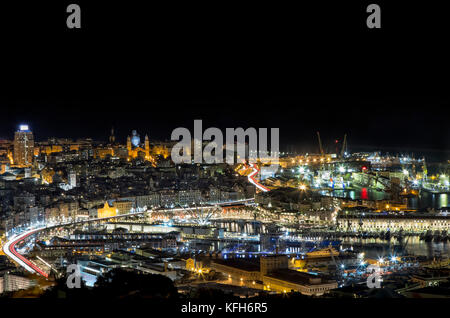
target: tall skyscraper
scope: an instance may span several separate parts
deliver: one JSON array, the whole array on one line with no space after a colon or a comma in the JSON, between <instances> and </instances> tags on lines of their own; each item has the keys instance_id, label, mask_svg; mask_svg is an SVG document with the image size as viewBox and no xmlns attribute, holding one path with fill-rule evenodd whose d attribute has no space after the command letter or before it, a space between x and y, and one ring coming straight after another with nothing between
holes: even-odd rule
<instances>
[{"instance_id":1,"label":"tall skyscraper","mask_svg":"<svg viewBox=\"0 0 450 318\"><path fill-rule=\"evenodd\" d=\"M34 138L33 134L29 129L28 125L20 125L19 130L15 132L14 143L14 151L13 156L14 164L17 165L24 166L31 165L33 161L34 149Z\"/></svg>"}]
</instances>

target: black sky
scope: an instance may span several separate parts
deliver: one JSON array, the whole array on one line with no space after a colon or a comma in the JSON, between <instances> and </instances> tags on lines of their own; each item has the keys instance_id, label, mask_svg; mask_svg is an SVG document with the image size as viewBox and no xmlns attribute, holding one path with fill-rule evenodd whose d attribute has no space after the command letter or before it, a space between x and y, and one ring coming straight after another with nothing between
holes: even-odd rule
<instances>
[{"instance_id":1,"label":"black sky","mask_svg":"<svg viewBox=\"0 0 450 318\"><path fill-rule=\"evenodd\" d=\"M82 30L67 30L65 23L67 1L59 1L55 4L38 2L4 8L5 15L0 20L0 33L2 40L0 100L0 138L11 138L18 124L28 122L39 141L51 137L90 137L105 141L113 125L122 143L133 128L155 139L168 139L172 130L180 126L192 128L194 119L203 119L205 127L279 127L281 146L296 146L298 150L317 151L316 131L320 130L325 146L347 133L350 150L361 150L424 151L428 149L440 152L450 150L447 110L450 104L449 86L450 51L446 40L450 31L445 9L434 6L417 6L378 1L383 10L382 29L368 30L365 23L367 2L327 2L269 5L192 3L176 4L168 3L128 4L109 1L78 1L82 8Z\"/></svg>"},{"instance_id":2,"label":"black sky","mask_svg":"<svg viewBox=\"0 0 450 318\"><path fill-rule=\"evenodd\" d=\"M347 133L350 149L357 150L416 151L446 151L450 150L448 119L445 111L450 105L450 98L422 96L365 97L347 96L224 96L212 98L193 98L179 99L175 98L143 99L138 97L114 96L82 100L1 100L1 107L6 110L0 130L0 136L4 138L12 138L13 133L19 124L26 123L30 125L38 141L51 137L66 137L70 138L91 137L97 140L107 140L110 129L114 126L118 140L124 142L131 130L136 129L141 135L148 134L151 139L169 140L172 130L178 127L186 127L193 131L193 119L203 119L203 128L216 127L223 129L230 127L280 128L280 142L283 148L304 151L315 151L317 147L316 131L320 131L324 144L332 149L334 140L341 139Z\"/></svg>"}]
</instances>

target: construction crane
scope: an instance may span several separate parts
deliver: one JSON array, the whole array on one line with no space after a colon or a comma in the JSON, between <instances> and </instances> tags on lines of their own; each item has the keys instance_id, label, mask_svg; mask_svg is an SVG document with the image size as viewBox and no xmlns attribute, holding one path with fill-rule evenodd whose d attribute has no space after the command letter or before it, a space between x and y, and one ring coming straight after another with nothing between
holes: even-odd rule
<instances>
[{"instance_id":1,"label":"construction crane","mask_svg":"<svg viewBox=\"0 0 450 318\"><path fill-rule=\"evenodd\" d=\"M344 138L341 151L340 154L340 158L343 158L346 151L347 145L347 133L346 135L345 133Z\"/></svg>"},{"instance_id":2,"label":"construction crane","mask_svg":"<svg viewBox=\"0 0 450 318\"><path fill-rule=\"evenodd\" d=\"M333 254L333 250L332 249L331 244L330 242L330 246L326 249L330 251L330 255L334 264L336 268L336 272L337 278L339 281L339 283L343 281L343 273L344 275L343 263L339 265L335 258Z\"/></svg>"},{"instance_id":3,"label":"construction crane","mask_svg":"<svg viewBox=\"0 0 450 318\"><path fill-rule=\"evenodd\" d=\"M320 137L320 133L317 131L318 140L319 144L320 151L322 158L324 155L324 151L322 145L321 139Z\"/></svg>"}]
</instances>

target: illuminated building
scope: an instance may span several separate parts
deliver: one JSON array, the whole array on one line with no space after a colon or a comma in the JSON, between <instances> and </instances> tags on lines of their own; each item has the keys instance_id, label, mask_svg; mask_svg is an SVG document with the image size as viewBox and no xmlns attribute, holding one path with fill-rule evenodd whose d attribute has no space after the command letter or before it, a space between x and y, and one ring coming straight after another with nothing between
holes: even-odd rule
<instances>
[{"instance_id":1,"label":"illuminated building","mask_svg":"<svg viewBox=\"0 0 450 318\"><path fill-rule=\"evenodd\" d=\"M46 220L59 221L65 221L69 219L75 219L79 213L80 207L78 202L74 200L68 200L64 201L59 201L52 204L46 207L44 212Z\"/></svg>"},{"instance_id":2,"label":"illuminated building","mask_svg":"<svg viewBox=\"0 0 450 318\"><path fill-rule=\"evenodd\" d=\"M271 272L276 269L284 268L287 269L288 267L288 260L286 255L270 255L265 257L261 257L260 262L261 275L265 275Z\"/></svg>"},{"instance_id":3,"label":"illuminated building","mask_svg":"<svg viewBox=\"0 0 450 318\"><path fill-rule=\"evenodd\" d=\"M125 161L128 157L128 151L126 147L120 146L116 146L112 149L114 149L114 156L119 158L121 159L125 159Z\"/></svg>"},{"instance_id":4,"label":"illuminated building","mask_svg":"<svg viewBox=\"0 0 450 318\"><path fill-rule=\"evenodd\" d=\"M260 280L260 267L256 259L254 260L243 260L235 259L225 260L217 259L212 261L210 267L214 270L221 272L227 275L232 279L246 281L255 281Z\"/></svg>"},{"instance_id":5,"label":"illuminated building","mask_svg":"<svg viewBox=\"0 0 450 318\"><path fill-rule=\"evenodd\" d=\"M418 214L413 213L400 215L390 214L385 215L377 213L367 213L364 215L342 214L338 215L337 222L338 229L343 229L351 231L363 231L372 232L389 231L393 232L402 230L416 232L422 232L428 230L450 230L450 221L448 217L444 215Z\"/></svg>"},{"instance_id":6,"label":"illuminated building","mask_svg":"<svg viewBox=\"0 0 450 318\"><path fill-rule=\"evenodd\" d=\"M20 125L19 130L15 132L14 143L14 150L13 154L14 158L14 164L20 166L26 166L31 165L33 161L34 149L34 138L33 134L29 129L28 125Z\"/></svg>"},{"instance_id":7,"label":"illuminated building","mask_svg":"<svg viewBox=\"0 0 450 318\"><path fill-rule=\"evenodd\" d=\"M178 191L178 201L177 203L183 206L188 205L199 204L202 199L201 192L200 190L195 190L192 189L188 190L182 190Z\"/></svg>"},{"instance_id":8,"label":"illuminated building","mask_svg":"<svg viewBox=\"0 0 450 318\"><path fill-rule=\"evenodd\" d=\"M114 201L114 206L116 209L118 215L127 214L131 212L129 211L133 208L134 202L133 200L125 199L121 199Z\"/></svg>"},{"instance_id":9,"label":"illuminated building","mask_svg":"<svg viewBox=\"0 0 450 318\"><path fill-rule=\"evenodd\" d=\"M186 270L195 271L197 267L198 267L196 261L195 263L195 259L191 258L189 258L186 260L185 267Z\"/></svg>"},{"instance_id":10,"label":"illuminated building","mask_svg":"<svg viewBox=\"0 0 450 318\"><path fill-rule=\"evenodd\" d=\"M257 259L237 259L223 260L219 259L211 261L211 269L225 273L229 277L230 283L234 280L243 284L255 281L263 281L263 289L282 293L294 291L307 295L314 295L318 296L327 293L329 290L337 288L337 282L322 275L316 274L315 275L294 270L288 269L288 260L286 255L270 255L261 257L258 263ZM186 266L193 266L191 264Z\"/></svg>"},{"instance_id":11,"label":"illuminated building","mask_svg":"<svg viewBox=\"0 0 450 318\"><path fill-rule=\"evenodd\" d=\"M114 155L114 151L113 148L109 147L98 147L94 149L94 154L93 152L94 158L98 158L103 159L107 157L108 156L112 156Z\"/></svg>"},{"instance_id":12,"label":"illuminated building","mask_svg":"<svg viewBox=\"0 0 450 318\"><path fill-rule=\"evenodd\" d=\"M127 141L128 158L131 159L139 158L143 159L147 161L151 161L153 159L150 155L150 147L149 142L148 135L145 136L144 146L140 142L140 137L134 129L131 136L128 136Z\"/></svg>"},{"instance_id":13,"label":"illuminated building","mask_svg":"<svg viewBox=\"0 0 450 318\"><path fill-rule=\"evenodd\" d=\"M76 144L73 144L69 145L69 150L72 151L79 151L80 149L80 145Z\"/></svg>"},{"instance_id":14,"label":"illuminated building","mask_svg":"<svg viewBox=\"0 0 450 318\"><path fill-rule=\"evenodd\" d=\"M64 151L61 145L48 145L43 147L43 151L42 152L46 153L48 155L52 153L56 153Z\"/></svg>"},{"instance_id":15,"label":"illuminated building","mask_svg":"<svg viewBox=\"0 0 450 318\"><path fill-rule=\"evenodd\" d=\"M108 202L106 201L103 207L103 208L98 209L98 218L100 218L116 216L118 212L117 208L113 206L110 206Z\"/></svg>"},{"instance_id":16,"label":"illuminated building","mask_svg":"<svg viewBox=\"0 0 450 318\"><path fill-rule=\"evenodd\" d=\"M24 177L26 178L30 178L31 176L31 168L27 167L26 169L25 167L25 173Z\"/></svg>"},{"instance_id":17,"label":"illuminated building","mask_svg":"<svg viewBox=\"0 0 450 318\"><path fill-rule=\"evenodd\" d=\"M17 290L27 289L36 285L36 283L32 280L28 278L16 275L12 275L8 273L6 273L1 277L0 278L0 294L5 293L3 292L19 291Z\"/></svg>"},{"instance_id":18,"label":"illuminated building","mask_svg":"<svg viewBox=\"0 0 450 318\"><path fill-rule=\"evenodd\" d=\"M70 171L69 176L69 184L71 188L73 188L77 187L77 176L75 171Z\"/></svg>"},{"instance_id":19,"label":"illuminated building","mask_svg":"<svg viewBox=\"0 0 450 318\"><path fill-rule=\"evenodd\" d=\"M338 287L337 282L319 274L315 275L309 273L286 269L278 269L263 276L264 288L271 291L276 291L281 293L285 293L293 291L299 292L305 295L312 295L319 296L325 294L330 290Z\"/></svg>"},{"instance_id":20,"label":"illuminated building","mask_svg":"<svg viewBox=\"0 0 450 318\"><path fill-rule=\"evenodd\" d=\"M41 178L45 184L46 183L49 184L53 182L53 176L55 175L55 171L48 167L45 167L40 173Z\"/></svg>"},{"instance_id":21,"label":"illuminated building","mask_svg":"<svg viewBox=\"0 0 450 318\"><path fill-rule=\"evenodd\" d=\"M150 194L136 197L136 206L140 208L144 207L145 206L149 207L154 206L159 206L160 204L160 197L158 193L150 193Z\"/></svg>"},{"instance_id":22,"label":"illuminated building","mask_svg":"<svg viewBox=\"0 0 450 318\"><path fill-rule=\"evenodd\" d=\"M168 158L170 154L169 147L163 144L153 144L153 146L151 150L151 154L154 156L163 156L164 158Z\"/></svg>"}]
</instances>

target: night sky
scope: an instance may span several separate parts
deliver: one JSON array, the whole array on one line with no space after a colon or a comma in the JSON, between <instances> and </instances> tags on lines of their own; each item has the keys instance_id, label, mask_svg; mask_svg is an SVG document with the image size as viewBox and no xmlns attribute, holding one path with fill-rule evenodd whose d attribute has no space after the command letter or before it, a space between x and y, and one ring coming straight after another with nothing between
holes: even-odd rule
<instances>
[{"instance_id":1,"label":"night sky","mask_svg":"<svg viewBox=\"0 0 450 318\"><path fill-rule=\"evenodd\" d=\"M0 21L0 32L3 48L0 93L0 137L11 139L18 124L28 123L39 141L51 137L91 137L97 140L107 140L111 127L115 127L117 140L123 143L133 128L152 139L168 140L173 129L181 126L192 129L194 119L203 119L203 127L279 127L282 150L318 152L316 131L320 131L325 148L347 133L349 151L375 150L448 154L450 135L448 125L450 57L446 11L434 7L396 5L392 3L378 2L383 8L383 27L378 30L368 30L365 24L367 2L350 2L306 4L299 8L288 5L274 6L207 6L191 3L178 6L161 3L146 6L101 4L81 1L83 27L79 30L68 30L65 25L65 4L62 0L57 6L41 2L24 6L12 6Z\"/></svg>"},{"instance_id":2,"label":"night sky","mask_svg":"<svg viewBox=\"0 0 450 318\"><path fill-rule=\"evenodd\" d=\"M107 140L111 127L114 126L117 140L124 143L128 134L135 128L141 135L149 134L150 139L168 140L173 129L185 126L193 132L193 119L203 119L203 128L216 127L223 129L230 127L280 128L280 144L284 150L317 151L316 131L320 131L324 145L331 151L335 149L333 143L335 139L341 139L347 132L349 149L354 151L361 150L382 150L392 152L412 151L417 152L442 152L450 150L448 120L444 110L450 106L450 99L436 97L404 96L378 98L343 96L262 96L238 96L180 99L173 98L145 99L127 96L115 96L82 100L1 100L1 107L9 110L2 119L3 123L0 127L0 137L5 138L12 138L14 131L20 123L28 123L35 134L37 140L43 140L49 137L67 137L72 138L91 137L97 140Z\"/></svg>"}]
</instances>

